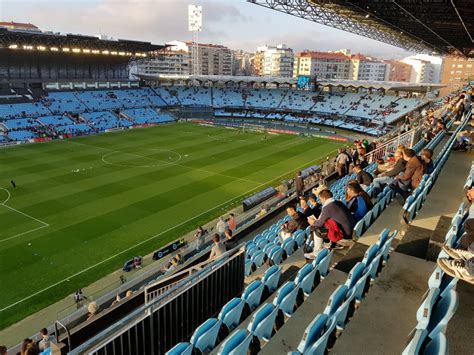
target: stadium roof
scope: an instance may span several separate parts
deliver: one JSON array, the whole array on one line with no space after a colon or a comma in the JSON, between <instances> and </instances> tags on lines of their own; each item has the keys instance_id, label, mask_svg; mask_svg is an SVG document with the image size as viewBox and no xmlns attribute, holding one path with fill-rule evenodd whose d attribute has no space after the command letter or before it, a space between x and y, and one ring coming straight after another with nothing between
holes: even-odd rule
<instances>
[{"instance_id":1,"label":"stadium roof","mask_svg":"<svg viewBox=\"0 0 474 355\"><path fill-rule=\"evenodd\" d=\"M103 51L112 51L126 53L130 55L137 53L145 53L165 48L167 46L161 45L155 45L148 42L135 41L119 39L120 40L103 40L93 36L69 34L64 35L56 33L23 31L19 30L11 30L4 28L0 28L0 48L39 49L44 50L54 48L76 48Z\"/></svg>"},{"instance_id":2,"label":"stadium roof","mask_svg":"<svg viewBox=\"0 0 474 355\"><path fill-rule=\"evenodd\" d=\"M202 82L225 83L271 84L290 85L296 85L299 78L277 77L233 76L217 75L155 75L139 74L140 79L147 81L195 81ZM375 89L382 89L388 91L418 92L423 93L438 90L447 85L439 84L422 84L403 82L379 81L349 80L332 79L317 80L319 86L330 87L358 88Z\"/></svg>"},{"instance_id":3,"label":"stadium roof","mask_svg":"<svg viewBox=\"0 0 474 355\"><path fill-rule=\"evenodd\" d=\"M360 0L356 1L338 0L246 0L252 3L329 26L377 40L412 51L436 54L453 54L474 57L474 9L473 2L469 0L427 0L423 1L403 0Z\"/></svg>"}]
</instances>

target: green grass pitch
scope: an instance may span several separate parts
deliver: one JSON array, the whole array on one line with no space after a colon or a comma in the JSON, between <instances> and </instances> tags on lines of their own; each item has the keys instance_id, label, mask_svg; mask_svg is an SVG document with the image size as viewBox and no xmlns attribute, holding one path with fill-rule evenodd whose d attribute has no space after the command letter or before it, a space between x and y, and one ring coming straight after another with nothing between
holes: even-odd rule
<instances>
[{"instance_id":1,"label":"green grass pitch","mask_svg":"<svg viewBox=\"0 0 474 355\"><path fill-rule=\"evenodd\" d=\"M120 268L125 260L134 255L146 255L196 227L220 215L238 203L246 196L271 184L275 185L285 177L334 153L341 143L325 139L308 138L286 135L264 135L256 133L241 133L223 128L213 128L183 123L178 123L144 129L132 130L46 143L0 149L0 276L2 288L0 295L0 330L5 327L71 294L79 287L83 287ZM15 190L10 185L10 179L15 179L18 186Z\"/></svg>"}]
</instances>

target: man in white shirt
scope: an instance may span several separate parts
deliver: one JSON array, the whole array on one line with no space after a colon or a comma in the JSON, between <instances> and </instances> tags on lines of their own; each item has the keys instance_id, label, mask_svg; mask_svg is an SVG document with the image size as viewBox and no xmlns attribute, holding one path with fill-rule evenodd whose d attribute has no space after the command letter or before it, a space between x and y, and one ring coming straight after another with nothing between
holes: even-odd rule
<instances>
[{"instance_id":1,"label":"man in white shirt","mask_svg":"<svg viewBox=\"0 0 474 355\"><path fill-rule=\"evenodd\" d=\"M217 259L218 258L226 252L226 248L224 244L220 242L220 237L218 233L214 234L213 239L214 244L211 250L210 257L209 255L209 260Z\"/></svg>"},{"instance_id":2,"label":"man in white shirt","mask_svg":"<svg viewBox=\"0 0 474 355\"><path fill-rule=\"evenodd\" d=\"M227 224L224 220L223 217L219 217L219 219L216 226L217 234L218 232L220 236L224 235L224 233L227 228Z\"/></svg>"},{"instance_id":3,"label":"man in white shirt","mask_svg":"<svg viewBox=\"0 0 474 355\"><path fill-rule=\"evenodd\" d=\"M346 175L346 165L348 162L349 158L347 154L345 153L343 149L339 149L339 153L336 159L336 169L339 176L339 178L341 178Z\"/></svg>"}]
</instances>

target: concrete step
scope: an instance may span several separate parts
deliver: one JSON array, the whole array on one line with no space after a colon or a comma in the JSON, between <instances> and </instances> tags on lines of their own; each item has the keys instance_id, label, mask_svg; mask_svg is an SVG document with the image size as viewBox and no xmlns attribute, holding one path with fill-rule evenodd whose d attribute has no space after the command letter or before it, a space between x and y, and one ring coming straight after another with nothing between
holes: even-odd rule
<instances>
[{"instance_id":1,"label":"concrete step","mask_svg":"<svg viewBox=\"0 0 474 355\"><path fill-rule=\"evenodd\" d=\"M357 310L341 335L337 340L331 354L400 354L406 345L407 337L416 324L416 311L420 305L422 296L428 288L427 281L429 276L435 268L435 264L421 259L392 251L390 259L362 302L361 307Z\"/></svg>"}]
</instances>

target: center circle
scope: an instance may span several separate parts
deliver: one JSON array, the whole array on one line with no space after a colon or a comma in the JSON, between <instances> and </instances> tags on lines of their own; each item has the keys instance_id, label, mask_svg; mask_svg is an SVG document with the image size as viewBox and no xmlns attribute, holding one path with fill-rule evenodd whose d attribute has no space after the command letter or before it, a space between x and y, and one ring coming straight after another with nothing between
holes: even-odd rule
<instances>
[{"instance_id":1,"label":"center circle","mask_svg":"<svg viewBox=\"0 0 474 355\"><path fill-rule=\"evenodd\" d=\"M113 151L102 156L102 161L107 164L123 167L142 168L149 168L177 163L183 157L178 153L171 150L155 148L145 148L143 149L137 149L122 151Z\"/></svg>"},{"instance_id":2,"label":"center circle","mask_svg":"<svg viewBox=\"0 0 474 355\"><path fill-rule=\"evenodd\" d=\"M3 188L0 187L0 205L4 205L5 203L9 201L10 197L10 193L7 189Z\"/></svg>"}]
</instances>

